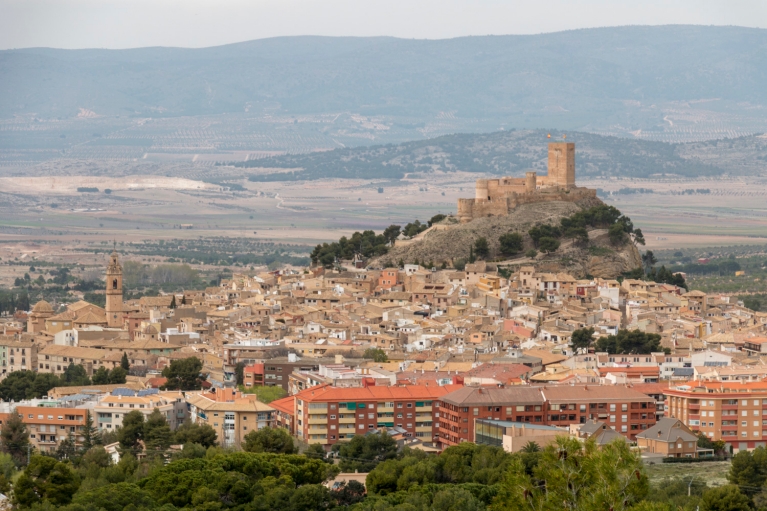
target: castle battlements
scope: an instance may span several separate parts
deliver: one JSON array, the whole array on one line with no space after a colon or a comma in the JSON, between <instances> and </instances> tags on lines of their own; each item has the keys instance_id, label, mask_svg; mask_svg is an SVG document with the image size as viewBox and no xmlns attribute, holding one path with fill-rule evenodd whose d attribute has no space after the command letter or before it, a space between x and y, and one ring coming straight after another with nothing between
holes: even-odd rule
<instances>
[{"instance_id":1,"label":"castle battlements","mask_svg":"<svg viewBox=\"0 0 767 511\"><path fill-rule=\"evenodd\" d=\"M506 215L520 205L539 202L560 201L574 202L585 198L596 197L596 190L575 186L575 143L548 143L548 176L539 176L533 171L528 171L524 178L503 177L498 179L477 179L474 199L459 199L457 207L458 217L463 224L476 218Z\"/></svg>"}]
</instances>

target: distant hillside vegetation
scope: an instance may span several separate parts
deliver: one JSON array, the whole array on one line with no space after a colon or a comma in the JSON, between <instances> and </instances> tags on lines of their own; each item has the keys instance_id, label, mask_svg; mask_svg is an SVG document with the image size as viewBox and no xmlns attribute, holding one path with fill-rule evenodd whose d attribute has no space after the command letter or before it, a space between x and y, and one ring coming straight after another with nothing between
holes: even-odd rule
<instances>
[{"instance_id":1,"label":"distant hillside vegetation","mask_svg":"<svg viewBox=\"0 0 767 511\"><path fill-rule=\"evenodd\" d=\"M331 151L281 156L235 163L237 167L249 167L297 169L291 172L279 172L249 176L252 181L312 180L330 177L345 178L402 178L405 174L438 171L458 171L488 173L500 175L520 175L531 168L543 174L547 172L547 143L553 140L561 140L560 133L552 133L553 139L547 139L547 132L542 130L503 131L486 134L459 134L393 145L336 149ZM608 137L586 133L567 133L567 141L576 142L576 167L578 176L605 176L644 177L661 174L690 177L719 175L725 172L723 168L695 159L696 153L683 145Z\"/></svg>"}]
</instances>

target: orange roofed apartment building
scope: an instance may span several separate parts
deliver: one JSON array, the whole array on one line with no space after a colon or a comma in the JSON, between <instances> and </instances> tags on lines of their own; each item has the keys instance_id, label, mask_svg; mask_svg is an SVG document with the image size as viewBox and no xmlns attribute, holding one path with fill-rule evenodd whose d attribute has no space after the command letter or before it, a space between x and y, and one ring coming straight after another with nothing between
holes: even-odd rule
<instances>
[{"instance_id":1,"label":"orange roofed apartment building","mask_svg":"<svg viewBox=\"0 0 767 511\"><path fill-rule=\"evenodd\" d=\"M438 442L442 448L464 442L474 442L475 419L490 419L565 427L571 424L583 424L592 419L602 421L629 439L634 440L637 434L653 426L656 422L656 404L653 398L624 386L519 386L503 388L466 387L445 395L439 401L439 417L434 419L439 429Z\"/></svg>"},{"instance_id":2,"label":"orange roofed apartment building","mask_svg":"<svg viewBox=\"0 0 767 511\"><path fill-rule=\"evenodd\" d=\"M433 418L434 407L438 399L448 393L458 389L461 385L410 385L379 387L371 386L360 388L338 388L327 385L321 385L304 390L294 396L294 434L306 443L312 444L331 445L341 441L351 439L354 435L367 433L375 429L395 426L407 430L407 436L416 437L426 443L432 442L436 431L436 424Z\"/></svg>"},{"instance_id":3,"label":"orange roofed apartment building","mask_svg":"<svg viewBox=\"0 0 767 511\"><path fill-rule=\"evenodd\" d=\"M697 386L685 385L670 388L664 392L666 399L666 415L679 419L693 431L700 431L713 441L723 440L732 446L734 451L750 450L760 446L767 446L767 380L757 382L700 382Z\"/></svg>"},{"instance_id":4,"label":"orange roofed apartment building","mask_svg":"<svg viewBox=\"0 0 767 511\"><path fill-rule=\"evenodd\" d=\"M41 452L50 452L55 451L59 442L66 439L71 432L74 442L79 444L84 440L83 431L87 409L35 406L17 406L16 410L29 430L29 438L31 446ZM0 413L0 425L4 424L10 413Z\"/></svg>"}]
</instances>

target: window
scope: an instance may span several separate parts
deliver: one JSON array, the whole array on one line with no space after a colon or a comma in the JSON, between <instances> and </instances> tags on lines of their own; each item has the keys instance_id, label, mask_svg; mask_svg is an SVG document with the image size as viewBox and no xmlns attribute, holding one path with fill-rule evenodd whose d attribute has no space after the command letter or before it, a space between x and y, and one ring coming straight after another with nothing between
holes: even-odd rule
<instances>
[{"instance_id":1,"label":"window","mask_svg":"<svg viewBox=\"0 0 767 511\"><path fill-rule=\"evenodd\" d=\"M364 425L362 424L360 424L359 426L359 430L360 428L361 430L364 429Z\"/></svg>"},{"instance_id":2,"label":"window","mask_svg":"<svg viewBox=\"0 0 767 511\"><path fill-rule=\"evenodd\" d=\"M615 415L610 415L610 422L615 422Z\"/></svg>"},{"instance_id":3,"label":"window","mask_svg":"<svg viewBox=\"0 0 767 511\"><path fill-rule=\"evenodd\" d=\"M616 411L616 405L614 404L610 404L610 411L612 412Z\"/></svg>"}]
</instances>

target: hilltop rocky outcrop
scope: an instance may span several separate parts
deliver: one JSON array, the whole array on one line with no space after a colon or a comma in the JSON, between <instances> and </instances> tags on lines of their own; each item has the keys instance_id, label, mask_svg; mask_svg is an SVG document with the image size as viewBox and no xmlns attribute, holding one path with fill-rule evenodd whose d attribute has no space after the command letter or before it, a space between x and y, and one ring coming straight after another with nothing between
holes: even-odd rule
<instances>
[{"instance_id":1,"label":"hilltop rocky outcrop","mask_svg":"<svg viewBox=\"0 0 767 511\"><path fill-rule=\"evenodd\" d=\"M540 253L534 258L525 257L524 253L535 246L528 233L533 226L548 224L559 225L562 218L568 217L581 210L603 204L599 199L591 198L578 202L548 202L521 205L506 216L479 218L461 225L455 217L449 217L411 240L398 240L388 253L370 262L374 266L396 265L400 261L407 263L418 261L424 264L431 263L438 267L445 263L449 266L459 260L467 260L472 246L478 238L485 237L490 249L489 261L495 261L500 266L534 265L539 271L556 272L567 272L578 277L590 275L594 277L612 278L642 266L641 256L636 246L629 240L618 246L611 243L606 229L589 229L589 242L585 245L575 243L569 239L563 239L559 249L549 255ZM511 232L522 234L524 241L524 250L517 256L506 258L500 253L499 236Z\"/></svg>"}]
</instances>

